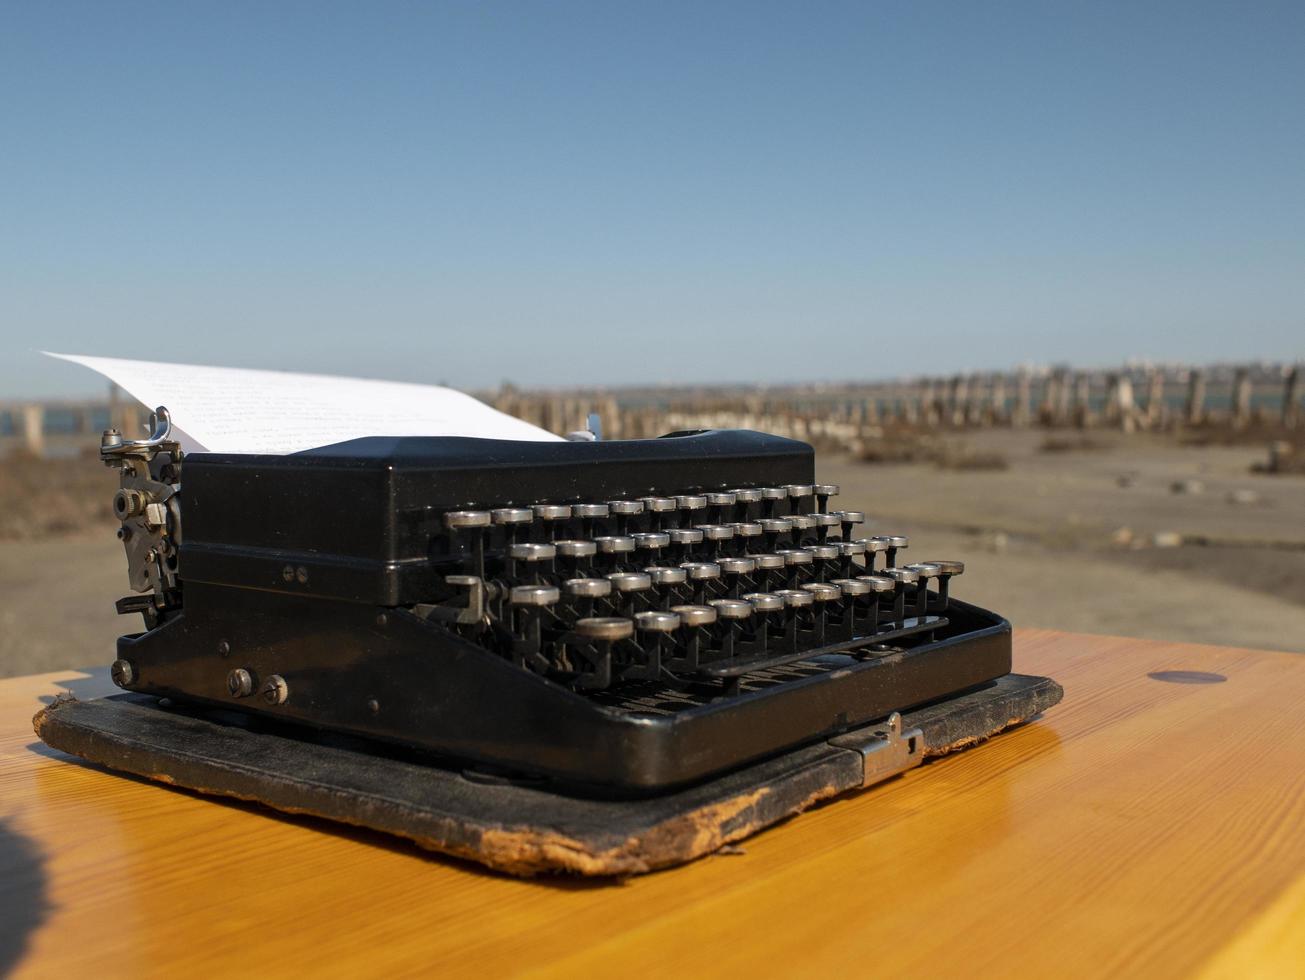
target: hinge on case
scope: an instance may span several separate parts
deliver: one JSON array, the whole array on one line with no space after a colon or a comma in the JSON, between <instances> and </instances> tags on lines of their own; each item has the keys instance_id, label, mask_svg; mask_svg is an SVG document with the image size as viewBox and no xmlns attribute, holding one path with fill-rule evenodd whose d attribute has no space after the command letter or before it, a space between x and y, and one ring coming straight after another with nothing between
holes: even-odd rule
<instances>
[{"instance_id":1,"label":"hinge on case","mask_svg":"<svg viewBox=\"0 0 1305 980\"><path fill-rule=\"evenodd\" d=\"M922 732L918 727L903 731L901 713L893 712L884 723L830 739L828 744L857 751L862 755L864 766L862 786L867 787L919 765L924 759L924 745Z\"/></svg>"}]
</instances>

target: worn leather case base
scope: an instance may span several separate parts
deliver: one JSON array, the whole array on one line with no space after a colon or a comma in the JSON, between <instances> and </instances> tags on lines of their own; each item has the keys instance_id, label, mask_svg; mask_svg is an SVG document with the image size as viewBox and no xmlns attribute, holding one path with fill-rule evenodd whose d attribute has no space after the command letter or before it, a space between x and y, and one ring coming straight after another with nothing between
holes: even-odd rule
<instances>
[{"instance_id":1,"label":"worn leather case base","mask_svg":"<svg viewBox=\"0 0 1305 980\"><path fill-rule=\"evenodd\" d=\"M314 816L407 838L428 849L468 859L517 876L551 872L622 876L684 863L742 839L830 797L864 788L868 761L844 736L788 752L705 782L657 796L611 800L550 785L450 767L365 740L295 729L260 727L246 716L179 705L161 705L157 698L128 694L90 701L61 698L34 717L35 732L52 747L106 767L202 793L254 801L281 811ZM1059 703L1063 690L1050 678L1010 674L977 690L902 714L904 730L919 729L924 758L970 747Z\"/></svg>"}]
</instances>

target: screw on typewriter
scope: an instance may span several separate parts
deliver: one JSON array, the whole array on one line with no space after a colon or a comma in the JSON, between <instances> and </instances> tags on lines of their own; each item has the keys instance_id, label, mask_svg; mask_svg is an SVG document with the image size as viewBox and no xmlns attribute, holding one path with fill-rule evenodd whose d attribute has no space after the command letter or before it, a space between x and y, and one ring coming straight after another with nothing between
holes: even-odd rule
<instances>
[{"instance_id":1,"label":"screw on typewriter","mask_svg":"<svg viewBox=\"0 0 1305 980\"><path fill-rule=\"evenodd\" d=\"M364 438L286 456L191 453L184 464L165 409L157 410L150 439L132 442L107 432L101 456L124 474L116 502L135 596L118 607L145 614L146 631L119 640L119 686L194 704L233 709L279 723L363 735L501 771L534 774L574 787L621 793L663 792L992 684L1010 671L1010 628L1001 617L952 597L960 561L897 563L909 541L897 535L855 536L866 514L832 506L840 488L815 482L813 451L801 442L744 430L677 433L657 439L536 443L450 438ZM274 698L234 696L226 682L233 669L281 681ZM239 665L210 653L239 650Z\"/></svg>"}]
</instances>

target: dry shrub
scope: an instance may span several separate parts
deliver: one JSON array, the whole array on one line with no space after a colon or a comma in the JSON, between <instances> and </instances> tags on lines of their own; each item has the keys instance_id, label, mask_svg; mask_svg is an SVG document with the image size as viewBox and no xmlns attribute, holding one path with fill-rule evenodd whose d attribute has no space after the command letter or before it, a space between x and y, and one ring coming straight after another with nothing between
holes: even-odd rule
<instances>
[{"instance_id":1,"label":"dry shrub","mask_svg":"<svg viewBox=\"0 0 1305 980\"><path fill-rule=\"evenodd\" d=\"M962 441L951 441L928 435L901 433L863 442L857 457L862 462L872 464L912 464L929 463L943 469L976 471L985 470L1003 470L1008 468L1008 462L1004 454L988 451L975 451Z\"/></svg>"},{"instance_id":2,"label":"dry shrub","mask_svg":"<svg viewBox=\"0 0 1305 980\"><path fill-rule=\"evenodd\" d=\"M935 459L936 465L944 469L964 471L999 471L1009 469L1008 459L1001 453L989 451L974 451L962 444L947 449Z\"/></svg>"},{"instance_id":3,"label":"dry shrub","mask_svg":"<svg viewBox=\"0 0 1305 980\"><path fill-rule=\"evenodd\" d=\"M75 456L40 459L19 450L0 457L0 540L32 539L78 532L93 528L112 529L116 524L112 514L111 501L118 484L117 474L104 466L94 451Z\"/></svg>"},{"instance_id":4,"label":"dry shrub","mask_svg":"<svg viewBox=\"0 0 1305 980\"><path fill-rule=\"evenodd\" d=\"M1076 435L1047 435L1039 446L1039 452L1048 453L1100 450L1109 448L1107 443L1087 435L1078 434Z\"/></svg>"}]
</instances>

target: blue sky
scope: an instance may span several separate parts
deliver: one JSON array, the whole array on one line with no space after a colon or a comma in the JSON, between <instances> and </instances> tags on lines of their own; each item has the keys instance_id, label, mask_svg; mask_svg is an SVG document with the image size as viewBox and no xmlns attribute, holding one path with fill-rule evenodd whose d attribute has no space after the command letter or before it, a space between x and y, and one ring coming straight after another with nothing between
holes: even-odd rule
<instances>
[{"instance_id":1,"label":"blue sky","mask_svg":"<svg viewBox=\"0 0 1305 980\"><path fill-rule=\"evenodd\" d=\"M98 392L92 375L33 355L36 348L481 385L870 378L1053 361L1105 364L1136 356L1189 361L1305 355L1305 5L1298 3L289 3L0 3L0 397Z\"/></svg>"}]
</instances>

